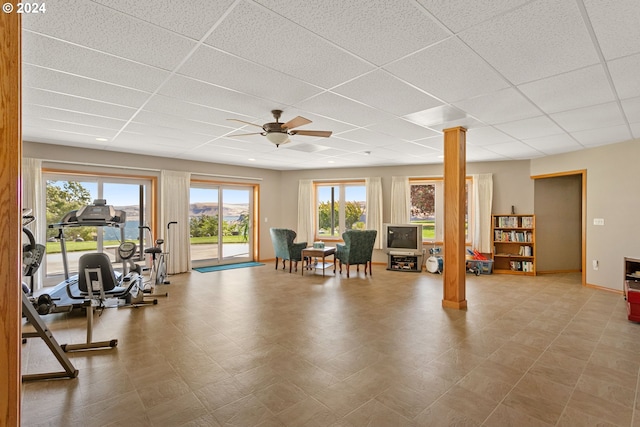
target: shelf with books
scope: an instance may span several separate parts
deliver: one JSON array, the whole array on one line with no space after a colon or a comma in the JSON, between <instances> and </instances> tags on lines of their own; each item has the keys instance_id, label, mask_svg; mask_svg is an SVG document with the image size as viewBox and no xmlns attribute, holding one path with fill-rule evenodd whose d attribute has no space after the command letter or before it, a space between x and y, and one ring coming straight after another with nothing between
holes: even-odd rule
<instances>
[{"instance_id":1,"label":"shelf with books","mask_svg":"<svg viewBox=\"0 0 640 427\"><path fill-rule=\"evenodd\" d=\"M494 273L501 274L511 274L532 275L536 275L535 252L535 215L531 214L507 214L505 215L492 215L492 222Z\"/></svg>"}]
</instances>

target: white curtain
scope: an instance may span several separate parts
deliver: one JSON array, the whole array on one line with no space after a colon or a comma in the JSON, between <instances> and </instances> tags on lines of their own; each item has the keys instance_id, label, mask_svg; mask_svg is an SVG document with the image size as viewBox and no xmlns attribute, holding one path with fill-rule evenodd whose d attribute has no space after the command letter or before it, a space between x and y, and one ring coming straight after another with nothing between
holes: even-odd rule
<instances>
[{"instance_id":1,"label":"white curtain","mask_svg":"<svg viewBox=\"0 0 640 427\"><path fill-rule=\"evenodd\" d=\"M391 223L400 224L405 224L410 222L410 186L408 177L404 176L392 176L391 197L391 215L390 219Z\"/></svg>"},{"instance_id":2,"label":"white curtain","mask_svg":"<svg viewBox=\"0 0 640 427\"><path fill-rule=\"evenodd\" d=\"M473 198L473 215L475 222L474 232L472 240L473 248L481 252L486 253L492 252L491 219L493 192L493 188L492 173L482 174L472 175L473 185L472 184Z\"/></svg>"},{"instance_id":3,"label":"white curtain","mask_svg":"<svg viewBox=\"0 0 640 427\"><path fill-rule=\"evenodd\" d=\"M31 209L32 214L37 220L27 227L34 235L37 244L46 245L46 209L44 197L42 174L42 160L31 158L23 158L22 163L22 209ZM43 277L44 265L35 273L33 290L41 289L43 285ZM25 234L22 239L26 239Z\"/></svg>"},{"instance_id":4,"label":"white curtain","mask_svg":"<svg viewBox=\"0 0 640 427\"><path fill-rule=\"evenodd\" d=\"M376 249L382 249L382 242L381 235L383 227L383 211L382 192L381 177L373 177L365 179L366 189L366 229L372 230L377 230L377 235L374 247Z\"/></svg>"},{"instance_id":5,"label":"white curtain","mask_svg":"<svg viewBox=\"0 0 640 427\"><path fill-rule=\"evenodd\" d=\"M298 222L296 231L297 235L296 242L307 242L310 246L314 240L315 231L314 228L314 213L313 190L313 184L312 180L305 179L299 181L298 202Z\"/></svg>"},{"instance_id":6,"label":"white curtain","mask_svg":"<svg viewBox=\"0 0 640 427\"><path fill-rule=\"evenodd\" d=\"M190 193L190 173L164 170L161 173L161 230L160 235L164 235L165 243L165 250L168 250L167 269L168 274L174 274L189 271L191 267L190 252L189 201ZM170 233L166 227L170 221L177 221L170 228Z\"/></svg>"}]
</instances>

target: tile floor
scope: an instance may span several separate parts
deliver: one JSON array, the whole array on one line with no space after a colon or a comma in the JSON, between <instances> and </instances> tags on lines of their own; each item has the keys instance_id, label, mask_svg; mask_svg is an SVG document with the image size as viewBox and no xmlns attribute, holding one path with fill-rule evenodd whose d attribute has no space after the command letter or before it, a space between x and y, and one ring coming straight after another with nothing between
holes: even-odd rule
<instances>
[{"instance_id":1,"label":"tile floor","mask_svg":"<svg viewBox=\"0 0 640 427\"><path fill-rule=\"evenodd\" d=\"M640 363L640 325L628 322L622 295L580 287L578 274L528 277L501 275L467 276L468 311L442 309L442 277L425 273L390 272L375 264L373 278L352 272L352 277L291 274L266 266L208 273L190 273L171 277L170 295L156 306L134 309L106 309L95 325L94 340L118 338L117 349L74 353L69 357L80 372L77 379L27 383L23 385L22 426L407 426L640 426L640 406L637 394ZM84 341L84 316L57 314L44 317L60 343ZM56 360L38 338L23 345L23 373L59 370Z\"/></svg>"}]
</instances>

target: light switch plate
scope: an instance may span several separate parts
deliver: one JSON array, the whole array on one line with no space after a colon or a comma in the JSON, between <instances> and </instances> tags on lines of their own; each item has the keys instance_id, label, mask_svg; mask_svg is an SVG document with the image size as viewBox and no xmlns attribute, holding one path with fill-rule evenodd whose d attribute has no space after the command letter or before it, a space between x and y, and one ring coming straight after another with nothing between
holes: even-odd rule
<instances>
[{"instance_id":1,"label":"light switch plate","mask_svg":"<svg viewBox=\"0 0 640 427\"><path fill-rule=\"evenodd\" d=\"M593 223L595 225L599 225L603 226L604 224L604 219L602 218L594 218Z\"/></svg>"}]
</instances>

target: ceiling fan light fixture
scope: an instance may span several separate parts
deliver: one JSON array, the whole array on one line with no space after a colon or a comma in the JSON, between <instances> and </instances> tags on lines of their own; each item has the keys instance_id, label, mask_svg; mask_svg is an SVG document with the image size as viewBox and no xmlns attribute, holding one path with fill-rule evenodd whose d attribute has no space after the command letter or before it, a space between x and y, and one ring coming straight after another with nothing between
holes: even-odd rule
<instances>
[{"instance_id":1,"label":"ceiling fan light fixture","mask_svg":"<svg viewBox=\"0 0 640 427\"><path fill-rule=\"evenodd\" d=\"M279 132L270 132L266 134L266 138L272 143L278 146L287 142L288 142L288 135L287 133Z\"/></svg>"}]
</instances>

